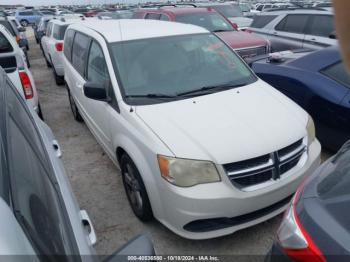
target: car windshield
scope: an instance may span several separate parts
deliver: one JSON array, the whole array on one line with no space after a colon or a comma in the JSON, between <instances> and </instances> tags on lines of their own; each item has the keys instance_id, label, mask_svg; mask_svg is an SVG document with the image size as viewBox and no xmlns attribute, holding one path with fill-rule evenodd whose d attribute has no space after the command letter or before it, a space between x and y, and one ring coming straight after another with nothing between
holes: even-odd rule
<instances>
[{"instance_id":1,"label":"car windshield","mask_svg":"<svg viewBox=\"0 0 350 262\"><path fill-rule=\"evenodd\" d=\"M210 7L214 8L217 11L221 13L226 17L242 17L243 15L242 11L238 5L217 5L213 6Z\"/></svg>"},{"instance_id":2,"label":"car windshield","mask_svg":"<svg viewBox=\"0 0 350 262\"><path fill-rule=\"evenodd\" d=\"M176 16L176 21L178 22L197 25L205 28L211 32L226 31L234 31L233 27L220 15L216 13L196 13L194 14L180 15Z\"/></svg>"},{"instance_id":3,"label":"car windshield","mask_svg":"<svg viewBox=\"0 0 350 262\"><path fill-rule=\"evenodd\" d=\"M151 94L160 94L174 100L183 98L178 94L194 92L199 90L204 87L213 87L226 85L232 87L249 84L257 80L255 76L251 71L233 51L214 35L206 34L187 35L157 38L145 39L113 43L110 47L112 55L112 59L121 81L121 86L125 101L129 104L149 104L159 102L154 99L142 97ZM223 90L214 90L217 92Z\"/></svg>"},{"instance_id":4,"label":"car windshield","mask_svg":"<svg viewBox=\"0 0 350 262\"><path fill-rule=\"evenodd\" d=\"M329 170L329 174L321 180L317 187L317 191L319 195L322 199L331 199L348 195L350 195L350 143L349 143L347 150L348 151L344 150L343 153L339 152L332 161L328 163L329 164L325 167Z\"/></svg>"}]
</instances>

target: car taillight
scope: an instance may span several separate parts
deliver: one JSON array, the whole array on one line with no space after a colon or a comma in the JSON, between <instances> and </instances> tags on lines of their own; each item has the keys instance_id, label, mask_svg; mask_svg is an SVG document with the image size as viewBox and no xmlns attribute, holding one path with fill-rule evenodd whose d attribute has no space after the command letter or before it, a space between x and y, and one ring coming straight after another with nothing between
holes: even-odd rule
<instances>
[{"instance_id":1,"label":"car taillight","mask_svg":"<svg viewBox=\"0 0 350 262\"><path fill-rule=\"evenodd\" d=\"M18 36L16 36L16 41L18 45L20 41L20 37Z\"/></svg>"},{"instance_id":2,"label":"car taillight","mask_svg":"<svg viewBox=\"0 0 350 262\"><path fill-rule=\"evenodd\" d=\"M306 230L303 226L300 220L296 211L296 204L300 197L301 192L303 189L304 184L302 184L297 191L289 208L286 212L280 227L277 234L279 243L289 257L296 261L303 262L327 262L323 255L310 236Z\"/></svg>"},{"instance_id":3,"label":"car taillight","mask_svg":"<svg viewBox=\"0 0 350 262\"><path fill-rule=\"evenodd\" d=\"M57 51L60 52L63 50L63 43L56 43L55 46Z\"/></svg>"},{"instance_id":4,"label":"car taillight","mask_svg":"<svg viewBox=\"0 0 350 262\"><path fill-rule=\"evenodd\" d=\"M33 98L34 94L32 86L30 79L28 75L25 71L21 71L20 70L19 75L21 82L24 93L24 95L26 99L30 99Z\"/></svg>"}]
</instances>

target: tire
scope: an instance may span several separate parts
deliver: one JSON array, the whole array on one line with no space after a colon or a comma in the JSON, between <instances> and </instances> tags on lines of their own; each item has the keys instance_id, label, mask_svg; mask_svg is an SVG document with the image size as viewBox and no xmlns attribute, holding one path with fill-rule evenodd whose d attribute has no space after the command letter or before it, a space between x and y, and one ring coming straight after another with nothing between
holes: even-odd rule
<instances>
[{"instance_id":1,"label":"tire","mask_svg":"<svg viewBox=\"0 0 350 262\"><path fill-rule=\"evenodd\" d=\"M26 50L29 51L30 50L29 45L26 45Z\"/></svg>"},{"instance_id":2,"label":"tire","mask_svg":"<svg viewBox=\"0 0 350 262\"><path fill-rule=\"evenodd\" d=\"M82 118L76 105L74 100L73 95L72 97L68 88L68 94L70 105L74 119L78 122L83 122L83 118Z\"/></svg>"},{"instance_id":3,"label":"tire","mask_svg":"<svg viewBox=\"0 0 350 262\"><path fill-rule=\"evenodd\" d=\"M44 121L43 113L42 112L41 106L42 105L38 104L38 115L40 118L40 119Z\"/></svg>"},{"instance_id":4,"label":"tire","mask_svg":"<svg viewBox=\"0 0 350 262\"><path fill-rule=\"evenodd\" d=\"M23 27L27 27L29 23L27 20L21 20L20 23Z\"/></svg>"},{"instance_id":5,"label":"tire","mask_svg":"<svg viewBox=\"0 0 350 262\"><path fill-rule=\"evenodd\" d=\"M145 222L153 219L153 215L147 192L140 174L136 166L130 157L126 153L121 158L120 163L121 169L124 188L130 205L134 213L140 220Z\"/></svg>"}]
</instances>

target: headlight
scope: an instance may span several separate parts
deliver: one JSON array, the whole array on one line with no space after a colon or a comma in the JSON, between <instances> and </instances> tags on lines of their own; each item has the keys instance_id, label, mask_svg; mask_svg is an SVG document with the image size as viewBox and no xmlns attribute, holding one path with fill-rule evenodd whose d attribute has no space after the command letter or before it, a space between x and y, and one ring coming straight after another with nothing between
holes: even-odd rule
<instances>
[{"instance_id":1,"label":"headlight","mask_svg":"<svg viewBox=\"0 0 350 262\"><path fill-rule=\"evenodd\" d=\"M212 162L206 161L202 161L176 158L158 155L158 161L160 169L161 176L169 182L177 186L184 187L188 187L193 186L199 184L207 183L216 182L220 181L220 177L217 170L215 166Z\"/></svg>"},{"instance_id":2,"label":"headlight","mask_svg":"<svg viewBox=\"0 0 350 262\"><path fill-rule=\"evenodd\" d=\"M316 135L315 132L315 127L314 122L311 116L309 114L309 117L307 125L308 142L308 146L309 145L314 141Z\"/></svg>"}]
</instances>

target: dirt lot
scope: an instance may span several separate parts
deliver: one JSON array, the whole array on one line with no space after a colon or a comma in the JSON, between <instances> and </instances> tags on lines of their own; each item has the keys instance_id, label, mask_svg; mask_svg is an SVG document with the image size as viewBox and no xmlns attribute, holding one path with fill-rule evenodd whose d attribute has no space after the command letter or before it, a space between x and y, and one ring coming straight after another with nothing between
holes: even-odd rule
<instances>
[{"instance_id":1,"label":"dirt lot","mask_svg":"<svg viewBox=\"0 0 350 262\"><path fill-rule=\"evenodd\" d=\"M145 224L141 222L134 216L128 203L123 187L119 169L110 161L85 125L74 121L70 110L66 87L56 85L52 71L47 67L38 45L31 38L29 55L32 66L31 70L35 79L45 120L52 129L63 151L63 158L72 186L81 208L87 210L93 222L98 238L96 248L99 254L109 254L139 233L149 232L153 239L157 253L178 255L191 254L195 255L200 254L227 255L240 254L263 255L267 252L273 241L275 232L279 224L281 216L275 218L261 224L225 237L202 241L195 241L187 240L175 235L166 228L156 221ZM32 33L30 28L28 34Z\"/></svg>"}]
</instances>

